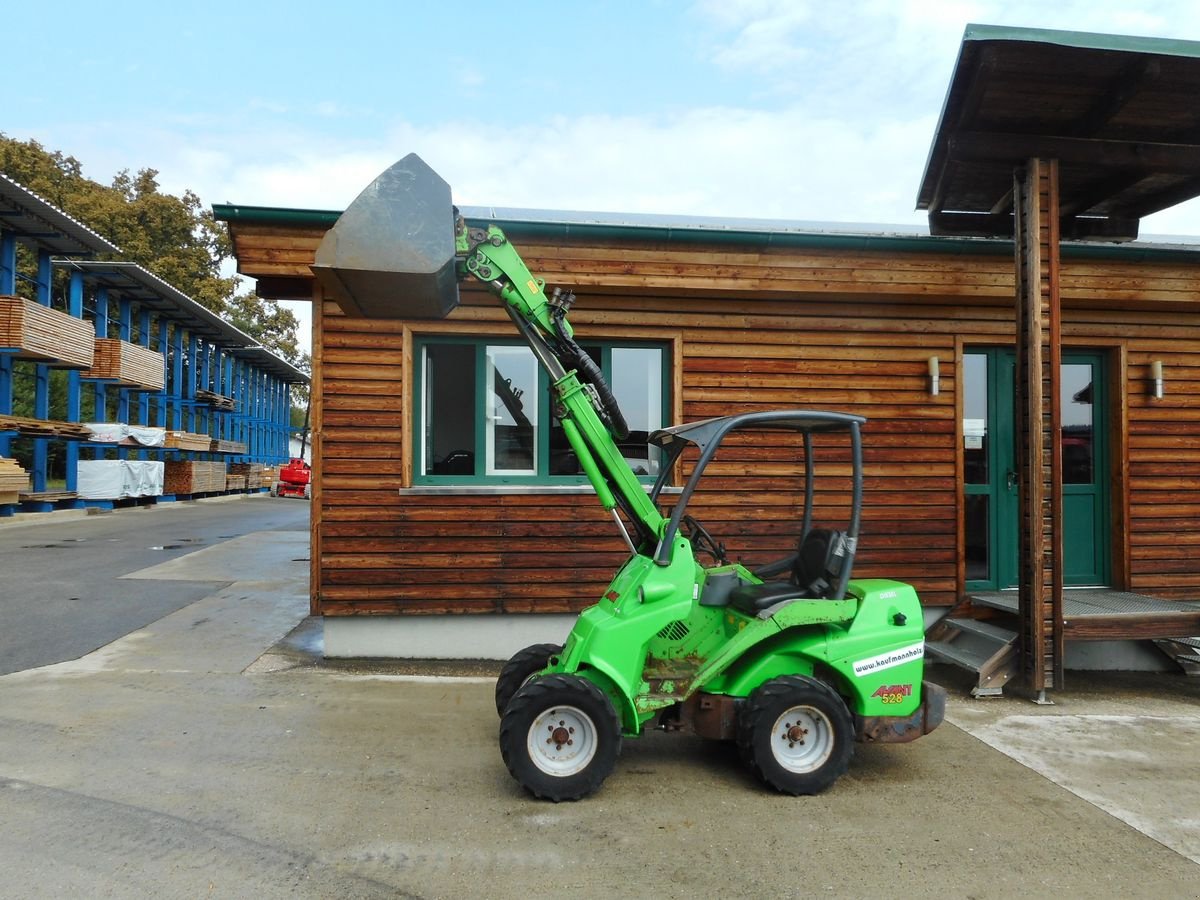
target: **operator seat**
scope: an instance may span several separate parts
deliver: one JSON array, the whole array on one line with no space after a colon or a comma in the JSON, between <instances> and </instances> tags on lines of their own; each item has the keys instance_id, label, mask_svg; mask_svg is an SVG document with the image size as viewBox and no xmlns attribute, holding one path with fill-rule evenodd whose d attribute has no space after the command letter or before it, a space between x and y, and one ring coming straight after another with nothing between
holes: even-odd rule
<instances>
[{"instance_id":1,"label":"operator seat","mask_svg":"<svg viewBox=\"0 0 1200 900\"><path fill-rule=\"evenodd\" d=\"M814 527L802 540L792 562L790 579L786 581L769 581L758 584L745 584L735 587L730 594L730 605L755 616L785 600L827 598L837 583L846 555L846 536L844 532Z\"/></svg>"}]
</instances>

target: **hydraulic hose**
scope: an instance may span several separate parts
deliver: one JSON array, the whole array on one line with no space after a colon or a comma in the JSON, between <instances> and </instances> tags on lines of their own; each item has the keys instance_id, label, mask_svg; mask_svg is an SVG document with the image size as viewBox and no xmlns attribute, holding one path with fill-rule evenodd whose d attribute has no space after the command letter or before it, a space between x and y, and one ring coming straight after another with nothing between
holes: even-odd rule
<instances>
[{"instance_id":1,"label":"hydraulic hose","mask_svg":"<svg viewBox=\"0 0 1200 900\"><path fill-rule=\"evenodd\" d=\"M571 367L575 368L580 379L594 388L600 401L604 418L615 439L624 441L629 435L629 428L617 401L606 381L600 368L591 357L574 340L562 325L563 312L560 308L553 315L557 336L563 351L563 355L569 357Z\"/></svg>"}]
</instances>

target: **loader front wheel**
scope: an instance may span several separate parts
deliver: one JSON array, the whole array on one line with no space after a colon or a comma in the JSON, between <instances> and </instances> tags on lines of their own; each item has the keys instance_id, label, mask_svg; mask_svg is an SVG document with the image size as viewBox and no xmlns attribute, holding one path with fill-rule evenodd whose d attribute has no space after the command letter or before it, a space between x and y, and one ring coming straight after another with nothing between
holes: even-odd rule
<instances>
[{"instance_id":1,"label":"loader front wheel","mask_svg":"<svg viewBox=\"0 0 1200 900\"><path fill-rule=\"evenodd\" d=\"M847 769L853 752L853 725L850 713L841 697L826 684L803 676L783 676L766 682L750 694L739 715L737 739L742 756L761 779L780 792L795 795L816 794L831 786Z\"/></svg>"},{"instance_id":2,"label":"loader front wheel","mask_svg":"<svg viewBox=\"0 0 1200 900\"><path fill-rule=\"evenodd\" d=\"M521 650L514 654L503 667L498 677L495 690L495 700L498 715L503 716L509 702L516 693L534 674L546 668L551 657L559 655L563 649L562 645L545 643L532 645Z\"/></svg>"},{"instance_id":3,"label":"loader front wheel","mask_svg":"<svg viewBox=\"0 0 1200 900\"><path fill-rule=\"evenodd\" d=\"M514 778L535 797L555 801L576 800L595 791L612 771L621 748L620 725L611 701L596 685L579 676L554 674L528 682L513 696L503 715L500 731L500 747L505 764Z\"/></svg>"}]
</instances>

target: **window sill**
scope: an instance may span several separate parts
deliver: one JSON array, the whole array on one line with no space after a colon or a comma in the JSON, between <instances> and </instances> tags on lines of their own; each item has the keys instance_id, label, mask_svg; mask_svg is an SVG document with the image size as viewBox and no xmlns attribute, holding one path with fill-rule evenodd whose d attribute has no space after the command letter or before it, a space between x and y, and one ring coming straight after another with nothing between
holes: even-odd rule
<instances>
[{"instance_id":1,"label":"window sill","mask_svg":"<svg viewBox=\"0 0 1200 900\"><path fill-rule=\"evenodd\" d=\"M594 495L596 491L589 485L565 485L532 484L528 485L420 485L397 489L400 496L439 496L528 495L548 494L553 495ZM667 486L662 490L661 495L679 495L683 487ZM650 486L645 485L648 494Z\"/></svg>"}]
</instances>

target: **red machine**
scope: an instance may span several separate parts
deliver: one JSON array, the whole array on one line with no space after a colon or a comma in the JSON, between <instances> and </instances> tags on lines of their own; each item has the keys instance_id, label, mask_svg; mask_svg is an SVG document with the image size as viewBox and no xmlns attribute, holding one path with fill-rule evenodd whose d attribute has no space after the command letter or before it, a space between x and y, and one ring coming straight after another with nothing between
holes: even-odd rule
<instances>
[{"instance_id":1,"label":"red machine","mask_svg":"<svg viewBox=\"0 0 1200 900\"><path fill-rule=\"evenodd\" d=\"M311 466L301 458L293 458L279 470L279 479L275 487L274 495L282 497L295 497L308 499L311 495Z\"/></svg>"}]
</instances>

